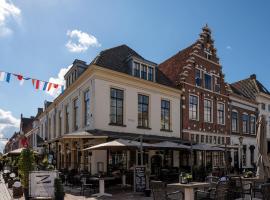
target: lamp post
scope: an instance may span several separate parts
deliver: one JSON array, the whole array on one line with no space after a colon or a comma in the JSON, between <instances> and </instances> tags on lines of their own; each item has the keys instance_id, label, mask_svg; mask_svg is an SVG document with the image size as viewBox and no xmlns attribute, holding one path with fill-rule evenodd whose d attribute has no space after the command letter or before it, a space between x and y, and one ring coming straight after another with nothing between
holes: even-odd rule
<instances>
[{"instance_id":1,"label":"lamp post","mask_svg":"<svg viewBox=\"0 0 270 200\"><path fill-rule=\"evenodd\" d=\"M240 147L240 172L242 173L243 170L242 169L243 153L243 136L241 136L239 137Z\"/></svg>"}]
</instances>

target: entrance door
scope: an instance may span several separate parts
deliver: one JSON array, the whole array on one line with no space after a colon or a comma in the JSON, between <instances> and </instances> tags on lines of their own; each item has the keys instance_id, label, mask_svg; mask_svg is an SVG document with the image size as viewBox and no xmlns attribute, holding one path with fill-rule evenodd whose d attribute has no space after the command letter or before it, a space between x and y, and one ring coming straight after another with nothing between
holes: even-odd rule
<instances>
[{"instance_id":1,"label":"entrance door","mask_svg":"<svg viewBox=\"0 0 270 200\"><path fill-rule=\"evenodd\" d=\"M151 157L151 173L157 176L158 177L160 176L160 172L162 165L162 157L159 155L155 155Z\"/></svg>"},{"instance_id":2,"label":"entrance door","mask_svg":"<svg viewBox=\"0 0 270 200\"><path fill-rule=\"evenodd\" d=\"M238 170L239 168L239 159L238 150L235 150L234 153L234 166L235 170Z\"/></svg>"}]
</instances>

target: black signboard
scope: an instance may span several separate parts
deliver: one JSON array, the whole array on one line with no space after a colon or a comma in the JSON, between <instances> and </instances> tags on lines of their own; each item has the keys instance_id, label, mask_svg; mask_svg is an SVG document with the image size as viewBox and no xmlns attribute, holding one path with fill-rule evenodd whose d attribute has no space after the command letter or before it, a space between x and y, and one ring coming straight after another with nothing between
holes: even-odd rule
<instances>
[{"instance_id":1,"label":"black signboard","mask_svg":"<svg viewBox=\"0 0 270 200\"><path fill-rule=\"evenodd\" d=\"M146 188L146 181L145 168L146 170L145 166L135 166L134 171L134 191L137 192L144 192L144 191Z\"/></svg>"}]
</instances>

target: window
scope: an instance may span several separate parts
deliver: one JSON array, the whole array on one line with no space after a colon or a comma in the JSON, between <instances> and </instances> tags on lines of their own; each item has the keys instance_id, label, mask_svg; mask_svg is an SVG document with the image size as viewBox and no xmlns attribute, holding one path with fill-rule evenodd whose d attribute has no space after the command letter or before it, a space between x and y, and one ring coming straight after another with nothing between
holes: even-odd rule
<instances>
[{"instance_id":1,"label":"window","mask_svg":"<svg viewBox=\"0 0 270 200\"><path fill-rule=\"evenodd\" d=\"M73 126L75 131L78 130L79 124L79 111L78 113L79 109L79 102L78 98L74 100L73 105L73 109L74 113L73 114L74 119L73 123L74 122Z\"/></svg>"},{"instance_id":2,"label":"window","mask_svg":"<svg viewBox=\"0 0 270 200\"><path fill-rule=\"evenodd\" d=\"M123 99L124 94L123 90L115 89L116 88L111 88L110 94L111 93L110 111L110 123L113 124L119 125L123 125Z\"/></svg>"},{"instance_id":3,"label":"window","mask_svg":"<svg viewBox=\"0 0 270 200\"><path fill-rule=\"evenodd\" d=\"M225 123L225 105L222 103L218 103L217 106L217 120L218 124L220 124L224 125Z\"/></svg>"},{"instance_id":4,"label":"window","mask_svg":"<svg viewBox=\"0 0 270 200\"><path fill-rule=\"evenodd\" d=\"M201 86L201 71L197 69L195 69L195 85L197 86Z\"/></svg>"},{"instance_id":5,"label":"window","mask_svg":"<svg viewBox=\"0 0 270 200\"><path fill-rule=\"evenodd\" d=\"M248 122L249 116L247 114L243 114L242 117L242 127L243 133L248 133Z\"/></svg>"},{"instance_id":6,"label":"window","mask_svg":"<svg viewBox=\"0 0 270 200\"><path fill-rule=\"evenodd\" d=\"M212 90L212 79L211 75L207 74L204 74L205 88L209 90Z\"/></svg>"},{"instance_id":7,"label":"window","mask_svg":"<svg viewBox=\"0 0 270 200\"><path fill-rule=\"evenodd\" d=\"M199 143L199 136L200 135L196 134L196 142Z\"/></svg>"},{"instance_id":8,"label":"window","mask_svg":"<svg viewBox=\"0 0 270 200\"><path fill-rule=\"evenodd\" d=\"M201 143L204 143L204 137L206 136L202 135L201 136Z\"/></svg>"},{"instance_id":9,"label":"window","mask_svg":"<svg viewBox=\"0 0 270 200\"><path fill-rule=\"evenodd\" d=\"M216 144L217 142L217 136L214 136L213 139L213 143Z\"/></svg>"},{"instance_id":10,"label":"window","mask_svg":"<svg viewBox=\"0 0 270 200\"><path fill-rule=\"evenodd\" d=\"M141 78L147 80L147 66L146 65L142 65L141 76Z\"/></svg>"},{"instance_id":11,"label":"window","mask_svg":"<svg viewBox=\"0 0 270 200\"><path fill-rule=\"evenodd\" d=\"M243 157L242 158L243 166L246 166L247 164L247 159L246 161L247 155L247 146L245 145L243 145L243 156L242 154Z\"/></svg>"},{"instance_id":12,"label":"window","mask_svg":"<svg viewBox=\"0 0 270 200\"><path fill-rule=\"evenodd\" d=\"M238 130L238 114L235 110L234 112L233 110L231 119L232 121L232 132L237 132Z\"/></svg>"},{"instance_id":13,"label":"window","mask_svg":"<svg viewBox=\"0 0 270 200\"><path fill-rule=\"evenodd\" d=\"M254 165L255 164L254 153L255 147L256 146L252 145L249 147L250 151L250 161L251 165Z\"/></svg>"},{"instance_id":14,"label":"window","mask_svg":"<svg viewBox=\"0 0 270 200\"><path fill-rule=\"evenodd\" d=\"M140 95L139 93L138 98L138 127L142 127L147 128L149 127L149 97L144 95Z\"/></svg>"},{"instance_id":15,"label":"window","mask_svg":"<svg viewBox=\"0 0 270 200\"><path fill-rule=\"evenodd\" d=\"M56 120L57 116L56 111L53 116L53 138L57 137L56 136Z\"/></svg>"},{"instance_id":16,"label":"window","mask_svg":"<svg viewBox=\"0 0 270 200\"><path fill-rule=\"evenodd\" d=\"M62 133L62 114L61 110L59 110L58 115L59 125L58 130L60 137Z\"/></svg>"},{"instance_id":17,"label":"window","mask_svg":"<svg viewBox=\"0 0 270 200\"><path fill-rule=\"evenodd\" d=\"M218 138L218 144L221 144L221 139L219 135Z\"/></svg>"},{"instance_id":18,"label":"window","mask_svg":"<svg viewBox=\"0 0 270 200\"><path fill-rule=\"evenodd\" d=\"M220 93L220 78L216 77L215 78L215 82L214 86L215 88L215 92Z\"/></svg>"},{"instance_id":19,"label":"window","mask_svg":"<svg viewBox=\"0 0 270 200\"><path fill-rule=\"evenodd\" d=\"M265 104L263 102L261 105L261 109L264 110L265 110Z\"/></svg>"},{"instance_id":20,"label":"window","mask_svg":"<svg viewBox=\"0 0 270 200\"><path fill-rule=\"evenodd\" d=\"M205 142L208 143L208 135L206 135L205 138Z\"/></svg>"},{"instance_id":21,"label":"window","mask_svg":"<svg viewBox=\"0 0 270 200\"><path fill-rule=\"evenodd\" d=\"M224 145L225 141L224 137L222 137L222 145Z\"/></svg>"},{"instance_id":22,"label":"window","mask_svg":"<svg viewBox=\"0 0 270 200\"><path fill-rule=\"evenodd\" d=\"M65 126L66 124L65 128L66 128L65 132L68 133L69 131L69 112L68 105L66 105L65 108L65 115L66 113L65 122Z\"/></svg>"},{"instance_id":23,"label":"window","mask_svg":"<svg viewBox=\"0 0 270 200\"><path fill-rule=\"evenodd\" d=\"M136 62L134 62L134 73L133 71L134 75L134 76L139 77L140 77L140 64Z\"/></svg>"},{"instance_id":24,"label":"window","mask_svg":"<svg viewBox=\"0 0 270 200\"><path fill-rule=\"evenodd\" d=\"M149 81L153 81L153 67L148 67L148 79Z\"/></svg>"},{"instance_id":25,"label":"window","mask_svg":"<svg viewBox=\"0 0 270 200\"><path fill-rule=\"evenodd\" d=\"M170 101L165 100L161 100L161 129L164 130L170 130Z\"/></svg>"},{"instance_id":26,"label":"window","mask_svg":"<svg viewBox=\"0 0 270 200\"><path fill-rule=\"evenodd\" d=\"M212 122L212 101L207 99L204 99L204 121L207 122Z\"/></svg>"},{"instance_id":27,"label":"window","mask_svg":"<svg viewBox=\"0 0 270 200\"><path fill-rule=\"evenodd\" d=\"M194 120L198 120L198 97L196 96L190 95L189 100L189 119Z\"/></svg>"},{"instance_id":28,"label":"window","mask_svg":"<svg viewBox=\"0 0 270 200\"><path fill-rule=\"evenodd\" d=\"M84 94L84 122L85 126L89 126L90 124L90 93L88 89Z\"/></svg>"},{"instance_id":29,"label":"window","mask_svg":"<svg viewBox=\"0 0 270 200\"><path fill-rule=\"evenodd\" d=\"M191 134L191 141L194 142L195 142L194 134Z\"/></svg>"},{"instance_id":30,"label":"window","mask_svg":"<svg viewBox=\"0 0 270 200\"><path fill-rule=\"evenodd\" d=\"M209 60L211 60L212 53L210 49L206 48L204 50L206 58Z\"/></svg>"},{"instance_id":31,"label":"window","mask_svg":"<svg viewBox=\"0 0 270 200\"><path fill-rule=\"evenodd\" d=\"M250 116L250 132L251 134L255 134L256 126L256 120L255 116Z\"/></svg>"},{"instance_id":32,"label":"window","mask_svg":"<svg viewBox=\"0 0 270 200\"><path fill-rule=\"evenodd\" d=\"M212 141L212 136L209 136L209 142L211 145Z\"/></svg>"}]
</instances>

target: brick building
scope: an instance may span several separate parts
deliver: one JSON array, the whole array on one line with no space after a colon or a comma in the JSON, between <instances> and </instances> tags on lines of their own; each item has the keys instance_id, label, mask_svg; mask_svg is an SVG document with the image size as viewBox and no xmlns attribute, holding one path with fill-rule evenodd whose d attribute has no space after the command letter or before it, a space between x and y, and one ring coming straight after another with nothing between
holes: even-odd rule
<instances>
[{"instance_id":1,"label":"brick building","mask_svg":"<svg viewBox=\"0 0 270 200\"><path fill-rule=\"evenodd\" d=\"M188 140L194 141L198 143L204 143L218 145L224 145L226 140L230 143L229 134L230 129L229 112L229 99L223 72L222 71L222 67L217 56L217 52L211 35L211 31L207 25L203 29L198 40L190 46L179 52L159 65L159 69L177 86L183 91L182 100L182 138ZM218 157L214 162L222 162L222 158Z\"/></svg>"}]
</instances>

